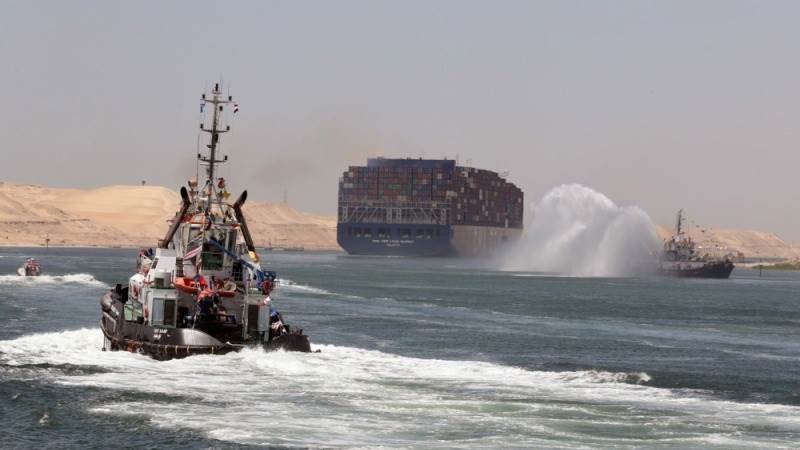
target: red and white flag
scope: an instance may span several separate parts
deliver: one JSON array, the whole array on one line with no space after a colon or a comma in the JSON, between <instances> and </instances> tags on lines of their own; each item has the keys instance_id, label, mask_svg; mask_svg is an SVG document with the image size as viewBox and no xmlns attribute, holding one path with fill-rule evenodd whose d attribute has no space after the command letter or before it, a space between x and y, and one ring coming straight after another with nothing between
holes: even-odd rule
<instances>
[{"instance_id":1,"label":"red and white flag","mask_svg":"<svg viewBox=\"0 0 800 450\"><path fill-rule=\"evenodd\" d=\"M184 254L184 259L188 259L192 258L196 256L201 252L202 248L202 246L198 246Z\"/></svg>"},{"instance_id":2,"label":"red and white flag","mask_svg":"<svg viewBox=\"0 0 800 450\"><path fill-rule=\"evenodd\" d=\"M189 248L183 256L184 259L189 259L194 257L198 255L202 250L203 245L202 244L202 236L200 236L199 239L194 240L189 243Z\"/></svg>"}]
</instances>

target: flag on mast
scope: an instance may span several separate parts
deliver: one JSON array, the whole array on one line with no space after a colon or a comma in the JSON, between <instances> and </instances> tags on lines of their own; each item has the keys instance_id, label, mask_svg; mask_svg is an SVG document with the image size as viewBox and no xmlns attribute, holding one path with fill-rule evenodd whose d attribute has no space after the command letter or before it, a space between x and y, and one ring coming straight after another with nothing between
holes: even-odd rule
<instances>
[{"instance_id":1,"label":"flag on mast","mask_svg":"<svg viewBox=\"0 0 800 450\"><path fill-rule=\"evenodd\" d=\"M239 107L238 103L234 103L233 113L235 114L236 113L239 111Z\"/></svg>"},{"instance_id":2,"label":"flag on mast","mask_svg":"<svg viewBox=\"0 0 800 450\"><path fill-rule=\"evenodd\" d=\"M198 255L202 250L203 237L204 236L200 235L190 241L187 246L187 250L182 257L185 259L190 259Z\"/></svg>"}]
</instances>

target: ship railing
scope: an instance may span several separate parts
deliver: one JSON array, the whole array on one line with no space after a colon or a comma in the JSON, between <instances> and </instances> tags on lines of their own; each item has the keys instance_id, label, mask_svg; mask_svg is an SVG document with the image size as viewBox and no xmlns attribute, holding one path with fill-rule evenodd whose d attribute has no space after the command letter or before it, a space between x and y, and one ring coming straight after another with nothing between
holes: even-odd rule
<instances>
[{"instance_id":1,"label":"ship railing","mask_svg":"<svg viewBox=\"0 0 800 450\"><path fill-rule=\"evenodd\" d=\"M419 202L408 201L396 202L390 202L370 200L359 200L357 201L340 201L339 204L340 208L345 207L360 207L383 208L406 208L429 209L435 209L450 208L450 202L423 201Z\"/></svg>"},{"instance_id":2,"label":"ship railing","mask_svg":"<svg viewBox=\"0 0 800 450\"><path fill-rule=\"evenodd\" d=\"M384 220L373 218L350 218L350 219L341 221L341 223L366 224L371 224L404 225L414 225L418 224L429 225L449 225L449 223L443 220L434 220L422 218L418 219L410 219L402 221L396 221L388 222Z\"/></svg>"},{"instance_id":3,"label":"ship railing","mask_svg":"<svg viewBox=\"0 0 800 450\"><path fill-rule=\"evenodd\" d=\"M339 209L339 222L369 223L404 224L418 223L447 225L450 221L450 204L429 202L421 203L365 203L361 202L357 203L342 202Z\"/></svg>"}]
</instances>

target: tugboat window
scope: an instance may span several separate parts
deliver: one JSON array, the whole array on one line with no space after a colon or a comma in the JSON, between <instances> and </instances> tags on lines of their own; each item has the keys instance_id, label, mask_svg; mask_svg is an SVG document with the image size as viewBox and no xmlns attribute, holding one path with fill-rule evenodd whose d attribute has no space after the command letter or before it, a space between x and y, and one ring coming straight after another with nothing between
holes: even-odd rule
<instances>
[{"instance_id":1,"label":"tugboat window","mask_svg":"<svg viewBox=\"0 0 800 450\"><path fill-rule=\"evenodd\" d=\"M235 254L236 250L236 247L237 235L235 230L227 234L227 239L228 243L226 247L228 251Z\"/></svg>"},{"instance_id":2,"label":"tugboat window","mask_svg":"<svg viewBox=\"0 0 800 450\"><path fill-rule=\"evenodd\" d=\"M188 247L188 242L190 242L202 234L202 232L199 228L199 226L197 226L197 227L193 225L190 230L187 237L185 242L183 242L184 249L188 250L187 245Z\"/></svg>"},{"instance_id":3,"label":"tugboat window","mask_svg":"<svg viewBox=\"0 0 800 450\"><path fill-rule=\"evenodd\" d=\"M203 244L202 259L202 268L206 270L221 270L223 267L224 257L224 253L215 246L205 243Z\"/></svg>"},{"instance_id":4,"label":"tugboat window","mask_svg":"<svg viewBox=\"0 0 800 450\"><path fill-rule=\"evenodd\" d=\"M232 267L232 277L235 282L239 282L243 281L243 266L241 261L234 261Z\"/></svg>"},{"instance_id":5,"label":"tugboat window","mask_svg":"<svg viewBox=\"0 0 800 450\"><path fill-rule=\"evenodd\" d=\"M175 326L175 300L169 299L164 301L163 324L166 326Z\"/></svg>"},{"instance_id":6,"label":"tugboat window","mask_svg":"<svg viewBox=\"0 0 800 450\"><path fill-rule=\"evenodd\" d=\"M143 316L142 305L136 301L130 301L125 304L124 313L125 320L129 322L134 322L141 323Z\"/></svg>"}]
</instances>

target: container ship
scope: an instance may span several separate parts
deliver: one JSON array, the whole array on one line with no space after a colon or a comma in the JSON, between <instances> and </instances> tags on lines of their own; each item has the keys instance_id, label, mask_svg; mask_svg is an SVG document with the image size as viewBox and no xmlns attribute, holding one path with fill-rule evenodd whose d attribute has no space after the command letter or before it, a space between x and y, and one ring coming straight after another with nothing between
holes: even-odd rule
<instances>
[{"instance_id":1,"label":"container ship","mask_svg":"<svg viewBox=\"0 0 800 450\"><path fill-rule=\"evenodd\" d=\"M524 196L522 191L496 172L457 165L454 160L369 158L366 166L350 166L339 180L337 239L340 246L349 253L355 255L410 256L481 256L489 254L518 239L522 232Z\"/></svg>"}]
</instances>

